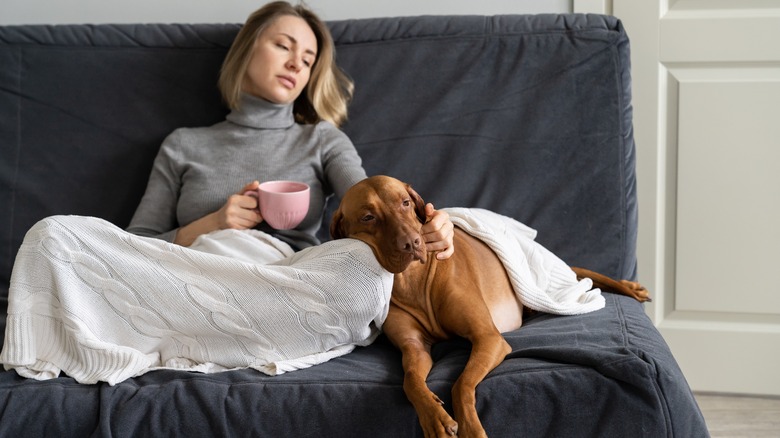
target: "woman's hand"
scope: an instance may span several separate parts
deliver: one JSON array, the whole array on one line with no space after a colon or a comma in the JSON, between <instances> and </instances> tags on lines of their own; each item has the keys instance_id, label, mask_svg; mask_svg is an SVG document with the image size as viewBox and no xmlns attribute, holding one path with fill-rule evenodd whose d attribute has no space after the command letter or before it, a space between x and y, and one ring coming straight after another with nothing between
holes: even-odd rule
<instances>
[{"instance_id":1,"label":"woman's hand","mask_svg":"<svg viewBox=\"0 0 780 438\"><path fill-rule=\"evenodd\" d=\"M434 209L433 204L429 203L425 207L426 216L431 219L422 227L421 233L425 242L428 251L439 251L436 256L439 260L448 259L454 252L454 226L450 220L448 213Z\"/></svg>"},{"instance_id":2,"label":"woman's hand","mask_svg":"<svg viewBox=\"0 0 780 438\"><path fill-rule=\"evenodd\" d=\"M190 246L200 235L223 229L236 229L240 230L253 228L264 220L258 210L258 198L248 195L243 195L248 191L256 191L259 185L259 181L253 181L245 186L237 193L229 196L225 204L218 210L180 228L177 232L174 243L184 246Z\"/></svg>"},{"instance_id":3,"label":"woman's hand","mask_svg":"<svg viewBox=\"0 0 780 438\"><path fill-rule=\"evenodd\" d=\"M258 208L258 201L257 197L244 194L249 191L256 191L259 186L259 181L253 181L235 194L231 195L223 206L215 212L215 219L217 222L217 229L236 229L240 230L253 228L263 221Z\"/></svg>"}]
</instances>

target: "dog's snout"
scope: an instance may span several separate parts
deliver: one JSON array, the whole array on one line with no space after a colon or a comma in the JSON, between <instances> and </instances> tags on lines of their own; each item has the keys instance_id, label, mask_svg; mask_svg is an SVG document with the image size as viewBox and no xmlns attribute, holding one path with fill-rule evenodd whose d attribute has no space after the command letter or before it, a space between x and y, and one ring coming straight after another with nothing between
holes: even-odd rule
<instances>
[{"instance_id":1,"label":"dog's snout","mask_svg":"<svg viewBox=\"0 0 780 438\"><path fill-rule=\"evenodd\" d=\"M404 252L409 253L413 253L417 251L420 247L422 241L420 235L415 235L403 234L398 237L398 249Z\"/></svg>"}]
</instances>

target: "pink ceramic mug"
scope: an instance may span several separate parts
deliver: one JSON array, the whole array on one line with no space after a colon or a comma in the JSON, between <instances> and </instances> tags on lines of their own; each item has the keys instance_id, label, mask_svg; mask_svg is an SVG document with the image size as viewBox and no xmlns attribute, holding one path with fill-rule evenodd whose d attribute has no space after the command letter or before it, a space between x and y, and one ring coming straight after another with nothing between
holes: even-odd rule
<instances>
[{"instance_id":1,"label":"pink ceramic mug","mask_svg":"<svg viewBox=\"0 0 780 438\"><path fill-rule=\"evenodd\" d=\"M310 188L306 183L291 181L269 181L260 184L257 192L247 192L246 194L257 197L261 216L273 229L284 230L295 228L305 217L308 211L310 196Z\"/></svg>"}]
</instances>

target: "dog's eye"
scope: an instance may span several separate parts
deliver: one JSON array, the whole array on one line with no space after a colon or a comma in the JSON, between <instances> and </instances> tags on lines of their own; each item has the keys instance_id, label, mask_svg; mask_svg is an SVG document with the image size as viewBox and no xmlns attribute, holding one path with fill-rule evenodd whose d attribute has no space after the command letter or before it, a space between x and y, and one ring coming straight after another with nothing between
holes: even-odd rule
<instances>
[{"instance_id":1,"label":"dog's eye","mask_svg":"<svg viewBox=\"0 0 780 438\"><path fill-rule=\"evenodd\" d=\"M376 217L370 214L367 214L361 218L361 221L365 223L366 222L370 222L374 220L375 218Z\"/></svg>"},{"instance_id":2,"label":"dog's eye","mask_svg":"<svg viewBox=\"0 0 780 438\"><path fill-rule=\"evenodd\" d=\"M403 203L401 204L405 207L409 207L411 204L411 200L409 199L404 199Z\"/></svg>"}]
</instances>

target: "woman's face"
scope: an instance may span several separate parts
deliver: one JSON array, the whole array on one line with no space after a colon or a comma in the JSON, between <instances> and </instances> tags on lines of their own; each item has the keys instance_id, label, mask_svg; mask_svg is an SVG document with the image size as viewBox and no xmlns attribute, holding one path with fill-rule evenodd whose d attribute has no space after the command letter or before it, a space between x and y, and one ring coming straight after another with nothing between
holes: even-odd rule
<instances>
[{"instance_id":1,"label":"woman's face","mask_svg":"<svg viewBox=\"0 0 780 438\"><path fill-rule=\"evenodd\" d=\"M279 104L291 103L299 96L309 80L312 68L317 56L317 38L307 23L299 17L285 15L278 18L261 32L255 41L247 71L243 83L243 91L257 97Z\"/></svg>"}]
</instances>

